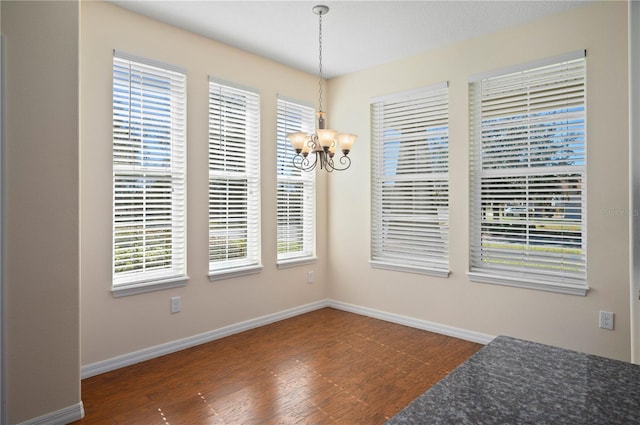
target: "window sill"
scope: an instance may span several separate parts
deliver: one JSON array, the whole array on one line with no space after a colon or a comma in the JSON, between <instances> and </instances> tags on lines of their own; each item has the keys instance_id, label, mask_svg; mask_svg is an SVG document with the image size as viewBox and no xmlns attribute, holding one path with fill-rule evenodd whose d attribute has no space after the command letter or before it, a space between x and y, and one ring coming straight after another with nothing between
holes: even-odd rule
<instances>
[{"instance_id":1,"label":"window sill","mask_svg":"<svg viewBox=\"0 0 640 425\"><path fill-rule=\"evenodd\" d=\"M402 265L394 264L378 261L369 261L370 266L373 268L383 269L387 270L427 275L444 278L448 278L450 271L445 269L440 269L424 267L420 267L407 265Z\"/></svg>"},{"instance_id":2,"label":"window sill","mask_svg":"<svg viewBox=\"0 0 640 425\"><path fill-rule=\"evenodd\" d=\"M111 291L114 297L121 297L156 291L178 287L181 287L186 285L189 278L186 274L178 276L154 280L128 284L117 287L113 287Z\"/></svg>"},{"instance_id":3,"label":"window sill","mask_svg":"<svg viewBox=\"0 0 640 425\"><path fill-rule=\"evenodd\" d=\"M584 285L567 283L552 283L547 281L532 279L520 279L513 277L503 276L482 272L472 271L467 273L470 280L479 283L493 284L528 289L560 293L579 296L586 296L589 290L588 286Z\"/></svg>"},{"instance_id":4,"label":"window sill","mask_svg":"<svg viewBox=\"0 0 640 425\"><path fill-rule=\"evenodd\" d=\"M281 269L299 266L301 265L312 264L317 262L318 258L314 256L315 257L305 257L283 260L279 260L277 263L277 269Z\"/></svg>"},{"instance_id":5,"label":"window sill","mask_svg":"<svg viewBox=\"0 0 640 425\"><path fill-rule=\"evenodd\" d=\"M213 271L209 271L208 277L210 281L217 281L232 278L260 273L263 268L263 265L250 265L252 266L247 266L230 269L225 269Z\"/></svg>"}]
</instances>

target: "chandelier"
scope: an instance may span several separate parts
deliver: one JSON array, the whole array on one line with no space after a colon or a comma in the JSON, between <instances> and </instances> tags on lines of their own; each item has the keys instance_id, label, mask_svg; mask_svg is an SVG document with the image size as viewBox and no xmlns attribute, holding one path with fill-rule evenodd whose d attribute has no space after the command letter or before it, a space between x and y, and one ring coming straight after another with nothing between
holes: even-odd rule
<instances>
[{"instance_id":1,"label":"chandelier","mask_svg":"<svg viewBox=\"0 0 640 425\"><path fill-rule=\"evenodd\" d=\"M352 163L348 155L357 136L349 133L340 133L335 130L326 128L326 114L323 110L322 105L323 84L322 67L322 17L329 12L329 7L324 5L313 6L313 13L319 16L319 110L317 114L317 128L314 133L298 132L288 134L287 137L296 153L293 159L294 167L304 171L312 171L319 165L321 169L331 172L335 170L340 171L348 169ZM342 154L334 163L334 157L338 146Z\"/></svg>"}]
</instances>

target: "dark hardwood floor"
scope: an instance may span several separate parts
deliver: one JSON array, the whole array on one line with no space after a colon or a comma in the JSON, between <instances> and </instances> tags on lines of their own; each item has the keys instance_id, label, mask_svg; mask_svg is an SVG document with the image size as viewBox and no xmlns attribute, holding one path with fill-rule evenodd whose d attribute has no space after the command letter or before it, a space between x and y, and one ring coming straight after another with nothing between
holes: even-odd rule
<instances>
[{"instance_id":1,"label":"dark hardwood floor","mask_svg":"<svg viewBox=\"0 0 640 425\"><path fill-rule=\"evenodd\" d=\"M329 308L319 310L90 378L82 380L82 395L86 416L73 424L207 425L212 424L240 425L261 424L382 424L478 350L482 345Z\"/></svg>"}]
</instances>

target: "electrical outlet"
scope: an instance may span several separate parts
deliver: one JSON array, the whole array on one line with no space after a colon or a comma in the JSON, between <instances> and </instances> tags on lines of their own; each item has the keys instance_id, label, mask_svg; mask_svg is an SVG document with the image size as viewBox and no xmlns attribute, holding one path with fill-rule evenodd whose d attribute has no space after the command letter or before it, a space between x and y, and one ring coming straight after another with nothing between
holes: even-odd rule
<instances>
[{"instance_id":1,"label":"electrical outlet","mask_svg":"<svg viewBox=\"0 0 640 425\"><path fill-rule=\"evenodd\" d=\"M308 271L307 274L307 283L309 284L313 283L313 279L314 275L313 271Z\"/></svg>"},{"instance_id":2,"label":"electrical outlet","mask_svg":"<svg viewBox=\"0 0 640 425\"><path fill-rule=\"evenodd\" d=\"M614 328L614 312L600 311L599 314L599 327L603 329L613 330Z\"/></svg>"},{"instance_id":3,"label":"electrical outlet","mask_svg":"<svg viewBox=\"0 0 640 425\"><path fill-rule=\"evenodd\" d=\"M170 302L170 311L173 315L173 313L177 313L181 311L181 299L180 295L175 297L171 297Z\"/></svg>"}]
</instances>

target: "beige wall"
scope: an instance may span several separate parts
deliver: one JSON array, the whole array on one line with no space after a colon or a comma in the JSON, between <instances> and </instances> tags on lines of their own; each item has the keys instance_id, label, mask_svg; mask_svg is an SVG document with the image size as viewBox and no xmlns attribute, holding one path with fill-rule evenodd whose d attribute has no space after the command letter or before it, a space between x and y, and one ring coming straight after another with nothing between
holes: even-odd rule
<instances>
[{"instance_id":1,"label":"beige wall","mask_svg":"<svg viewBox=\"0 0 640 425\"><path fill-rule=\"evenodd\" d=\"M6 40L6 192L6 292L6 393L7 423L13 424L73 406L80 407L79 310L79 187L78 98L79 4L75 2L24 2L2 1L2 30Z\"/></svg>"},{"instance_id":2,"label":"beige wall","mask_svg":"<svg viewBox=\"0 0 640 425\"><path fill-rule=\"evenodd\" d=\"M335 128L347 129L360 135L352 152L354 164L349 173L331 177L329 184L329 297L344 302L492 335L505 334L625 360L630 359L628 186L627 2L599 2L526 25L481 37L404 60L329 81L332 96L328 106ZM467 279L469 230L468 116L467 83L470 75L573 51L587 49L588 173L587 214L588 274L589 294L584 297L476 283ZM369 265L370 185L369 98L428 85L441 81L450 81L450 275L448 279L373 269ZM616 312L615 332L598 329L598 310Z\"/></svg>"},{"instance_id":3,"label":"beige wall","mask_svg":"<svg viewBox=\"0 0 640 425\"><path fill-rule=\"evenodd\" d=\"M276 266L276 95L280 94L316 105L317 81L314 77L193 34L142 17L107 3L83 2L81 10L81 89L82 97L81 146L81 206L82 364L87 365L140 350L324 299L326 292L326 179L321 174L318 180L317 246L319 261L315 264L278 270ZM187 68L188 225L188 283L185 287L119 298L111 296L111 241L112 199L111 132L112 54L114 49ZM258 89L261 97L262 260L264 268L260 274L213 282L208 281L207 127L208 123L208 75ZM176 315L169 312L170 296L182 296L182 311ZM314 270L315 284L306 284L306 273Z\"/></svg>"}]
</instances>

